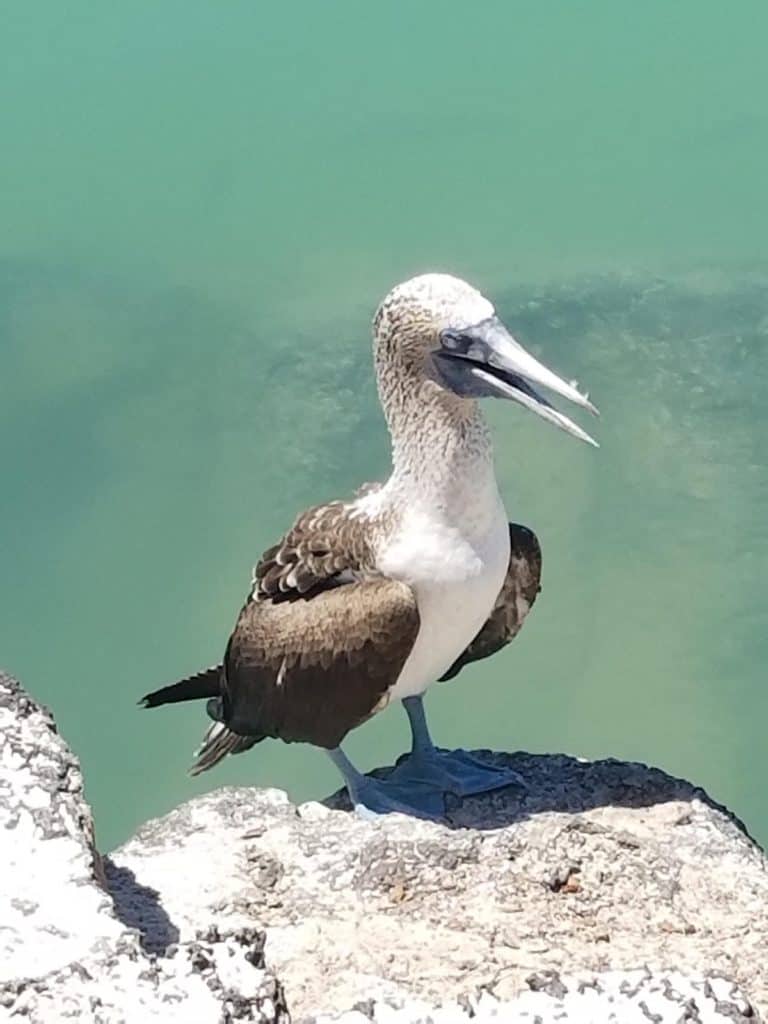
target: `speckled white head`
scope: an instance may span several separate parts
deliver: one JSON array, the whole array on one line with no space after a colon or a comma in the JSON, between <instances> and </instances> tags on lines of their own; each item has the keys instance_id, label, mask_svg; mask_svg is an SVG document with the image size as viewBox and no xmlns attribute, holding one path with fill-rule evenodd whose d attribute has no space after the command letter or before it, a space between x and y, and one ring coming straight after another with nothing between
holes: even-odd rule
<instances>
[{"instance_id":1,"label":"speckled white head","mask_svg":"<svg viewBox=\"0 0 768 1024\"><path fill-rule=\"evenodd\" d=\"M422 385L435 387L463 399L502 397L515 401L577 438L595 446L593 439L535 390L534 385L540 385L595 414L597 410L572 382L564 380L537 360L518 343L497 317L493 306L480 292L464 281L448 274L430 273L415 277L393 288L380 305L374 319L374 351L380 390L385 410L395 402L395 395L426 394Z\"/></svg>"},{"instance_id":2,"label":"speckled white head","mask_svg":"<svg viewBox=\"0 0 768 1024\"><path fill-rule=\"evenodd\" d=\"M374 322L377 333L385 334L397 327L401 328L407 325L420 325L435 332L448 328L457 329L469 327L495 315L495 308L480 292L466 282L449 274L437 273L427 273L410 279L392 288L379 307Z\"/></svg>"}]
</instances>

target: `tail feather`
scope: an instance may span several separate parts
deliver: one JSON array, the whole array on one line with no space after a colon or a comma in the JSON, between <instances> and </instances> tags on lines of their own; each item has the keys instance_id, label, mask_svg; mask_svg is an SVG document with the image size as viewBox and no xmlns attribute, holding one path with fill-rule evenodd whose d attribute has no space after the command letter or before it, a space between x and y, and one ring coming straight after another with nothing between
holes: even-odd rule
<instances>
[{"instance_id":1,"label":"tail feather","mask_svg":"<svg viewBox=\"0 0 768 1024\"><path fill-rule=\"evenodd\" d=\"M170 703L216 697L221 693L221 675L224 667L219 664L184 679L176 683L159 689L144 696L139 703L145 708L151 708Z\"/></svg>"},{"instance_id":2,"label":"tail feather","mask_svg":"<svg viewBox=\"0 0 768 1024\"><path fill-rule=\"evenodd\" d=\"M196 759L190 770L190 775L197 775L211 768L227 755L244 752L265 737L261 735L242 736L235 733L222 722L222 665L216 665L173 684L145 695L140 702L143 707L152 708L166 704L199 699L207 699L207 712L214 721L207 731L200 747L195 753Z\"/></svg>"},{"instance_id":3,"label":"tail feather","mask_svg":"<svg viewBox=\"0 0 768 1024\"><path fill-rule=\"evenodd\" d=\"M222 722L216 721L210 726L205 735L201 746L195 753L196 759L189 771L190 775L195 776L211 768L228 755L240 753L250 748L264 738L260 735L244 736L234 733Z\"/></svg>"}]
</instances>

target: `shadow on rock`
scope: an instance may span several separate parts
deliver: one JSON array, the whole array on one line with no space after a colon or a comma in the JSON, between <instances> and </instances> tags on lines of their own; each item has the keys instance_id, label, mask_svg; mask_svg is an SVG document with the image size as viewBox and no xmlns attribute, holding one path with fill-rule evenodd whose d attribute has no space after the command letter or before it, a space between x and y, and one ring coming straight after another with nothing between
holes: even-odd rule
<instances>
[{"instance_id":1,"label":"shadow on rock","mask_svg":"<svg viewBox=\"0 0 768 1024\"><path fill-rule=\"evenodd\" d=\"M453 828L496 829L525 820L546 812L574 814L605 806L639 808L676 801L700 800L726 814L741 831L748 834L744 824L724 807L713 801L702 789L655 768L639 763L615 760L585 761L563 754L541 755L519 752L513 754L486 751L472 751L477 756L493 764L508 766L521 775L527 784L527 789L511 786L491 792L463 798L447 794L445 824ZM321 802L330 808L352 810L346 791L342 788ZM377 768L370 775L385 779L392 768Z\"/></svg>"},{"instance_id":2,"label":"shadow on rock","mask_svg":"<svg viewBox=\"0 0 768 1024\"><path fill-rule=\"evenodd\" d=\"M131 869L116 866L107 856L104 860L104 866L108 888L113 900L116 916L127 927L137 929L140 934L140 942L145 952L162 954L172 944L179 940L179 931L174 925L160 902L160 897L155 889L140 884Z\"/></svg>"}]
</instances>

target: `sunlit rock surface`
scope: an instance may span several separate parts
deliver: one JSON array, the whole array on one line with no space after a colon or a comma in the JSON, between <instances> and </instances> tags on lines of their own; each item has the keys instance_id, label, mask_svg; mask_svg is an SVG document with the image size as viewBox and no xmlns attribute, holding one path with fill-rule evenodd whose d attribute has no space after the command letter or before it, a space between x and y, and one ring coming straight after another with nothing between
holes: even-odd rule
<instances>
[{"instance_id":1,"label":"sunlit rock surface","mask_svg":"<svg viewBox=\"0 0 768 1024\"><path fill-rule=\"evenodd\" d=\"M372 1000L408 1007L410 998L427 1005L473 1005L479 993L506 1004L533 987L547 970L572 976L564 1006L578 1019L574 984L591 982L607 970L633 971L648 967L654 976L640 986L635 974L603 979L599 991L663 989L662 979L677 971L704 997L704 976L712 971L738 980L753 1001L765 1004L768 937L768 878L764 856L732 818L691 785L639 764L523 755L495 755L529 779L528 795L512 790L457 804L450 813L454 829L392 815L374 824L316 803L295 808L281 791L226 788L191 801L164 818L146 824L132 840L113 855L108 874L122 915L143 930L149 947L160 948L171 930L185 940L210 918L234 928L258 921L267 928L266 960L284 984L290 1006L297 1012L334 1011ZM158 904L168 919L158 921Z\"/></svg>"},{"instance_id":2,"label":"sunlit rock surface","mask_svg":"<svg viewBox=\"0 0 768 1024\"><path fill-rule=\"evenodd\" d=\"M56 733L52 720L10 678L0 675L0 803L4 870L0 887L0 1017L34 1021L287 1021L383 1022L540 1021L757 1021L768 1002L768 876L765 857L736 820L691 785L644 766L613 761L585 762L564 756L496 755L528 778L529 791L511 790L449 806L451 828L392 815L371 824L343 810L343 797L295 808L281 791L226 788L196 799L141 828L133 839L101 863L92 846L92 825L76 760Z\"/></svg>"},{"instance_id":3,"label":"sunlit rock surface","mask_svg":"<svg viewBox=\"0 0 768 1024\"><path fill-rule=\"evenodd\" d=\"M101 859L94 849L92 816L83 796L83 784L77 760L57 733L51 715L33 702L13 679L0 672L0 980L0 1020L21 1020L47 1024L71 1019L86 1024L140 1023L154 1021L205 1024L238 1019L272 1024L287 1020L282 994L272 975L263 969L263 932L254 927L219 931L210 923L192 940L164 949L162 957L146 954L141 935L119 918L105 885Z\"/></svg>"}]
</instances>

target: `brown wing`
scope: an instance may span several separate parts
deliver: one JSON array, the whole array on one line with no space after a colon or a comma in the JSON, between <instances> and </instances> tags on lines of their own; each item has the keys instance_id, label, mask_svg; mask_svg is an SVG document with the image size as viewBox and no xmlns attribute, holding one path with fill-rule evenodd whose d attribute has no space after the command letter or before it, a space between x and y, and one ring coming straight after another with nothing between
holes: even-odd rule
<instances>
[{"instance_id":1,"label":"brown wing","mask_svg":"<svg viewBox=\"0 0 768 1024\"><path fill-rule=\"evenodd\" d=\"M510 559L507 575L492 612L482 629L445 674L441 677L441 681L452 679L468 663L491 656L508 644L518 633L541 588L540 581L542 560L540 546L534 533L526 527L516 524L509 524L510 536Z\"/></svg>"},{"instance_id":2,"label":"brown wing","mask_svg":"<svg viewBox=\"0 0 768 1024\"><path fill-rule=\"evenodd\" d=\"M414 594L407 584L379 578L320 592L309 600L300 602L255 601L245 605L230 643L225 663L227 685L226 720L234 732L278 737L289 742L302 741L330 748L337 746L345 734L372 714L396 680L416 638L419 622Z\"/></svg>"},{"instance_id":3,"label":"brown wing","mask_svg":"<svg viewBox=\"0 0 768 1024\"><path fill-rule=\"evenodd\" d=\"M311 508L300 516L278 544L269 549L263 554L254 571L252 598L290 599L308 595L342 582L347 582L373 572L373 561L368 542L368 536L362 521L350 514L350 506L339 501Z\"/></svg>"},{"instance_id":4,"label":"brown wing","mask_svg":"<svg viewBox=\"0 0 768 1024\"><path fill-rule=\"evenodd\" d=\"M209 731L193 771L206 770L228 753L236 753L269 736L289 742L306 742L331 749L339 744L345 735L386 702L389 689L397 679L418 633L419 619L415 597L408 585L375 575L364 522L350 515L349 506L337 503L305 512L279 544L265 553L255 570L252 594L240 613L225 656L221 698L214 710L218 722Z\"/></svg>"}]
</instances>

